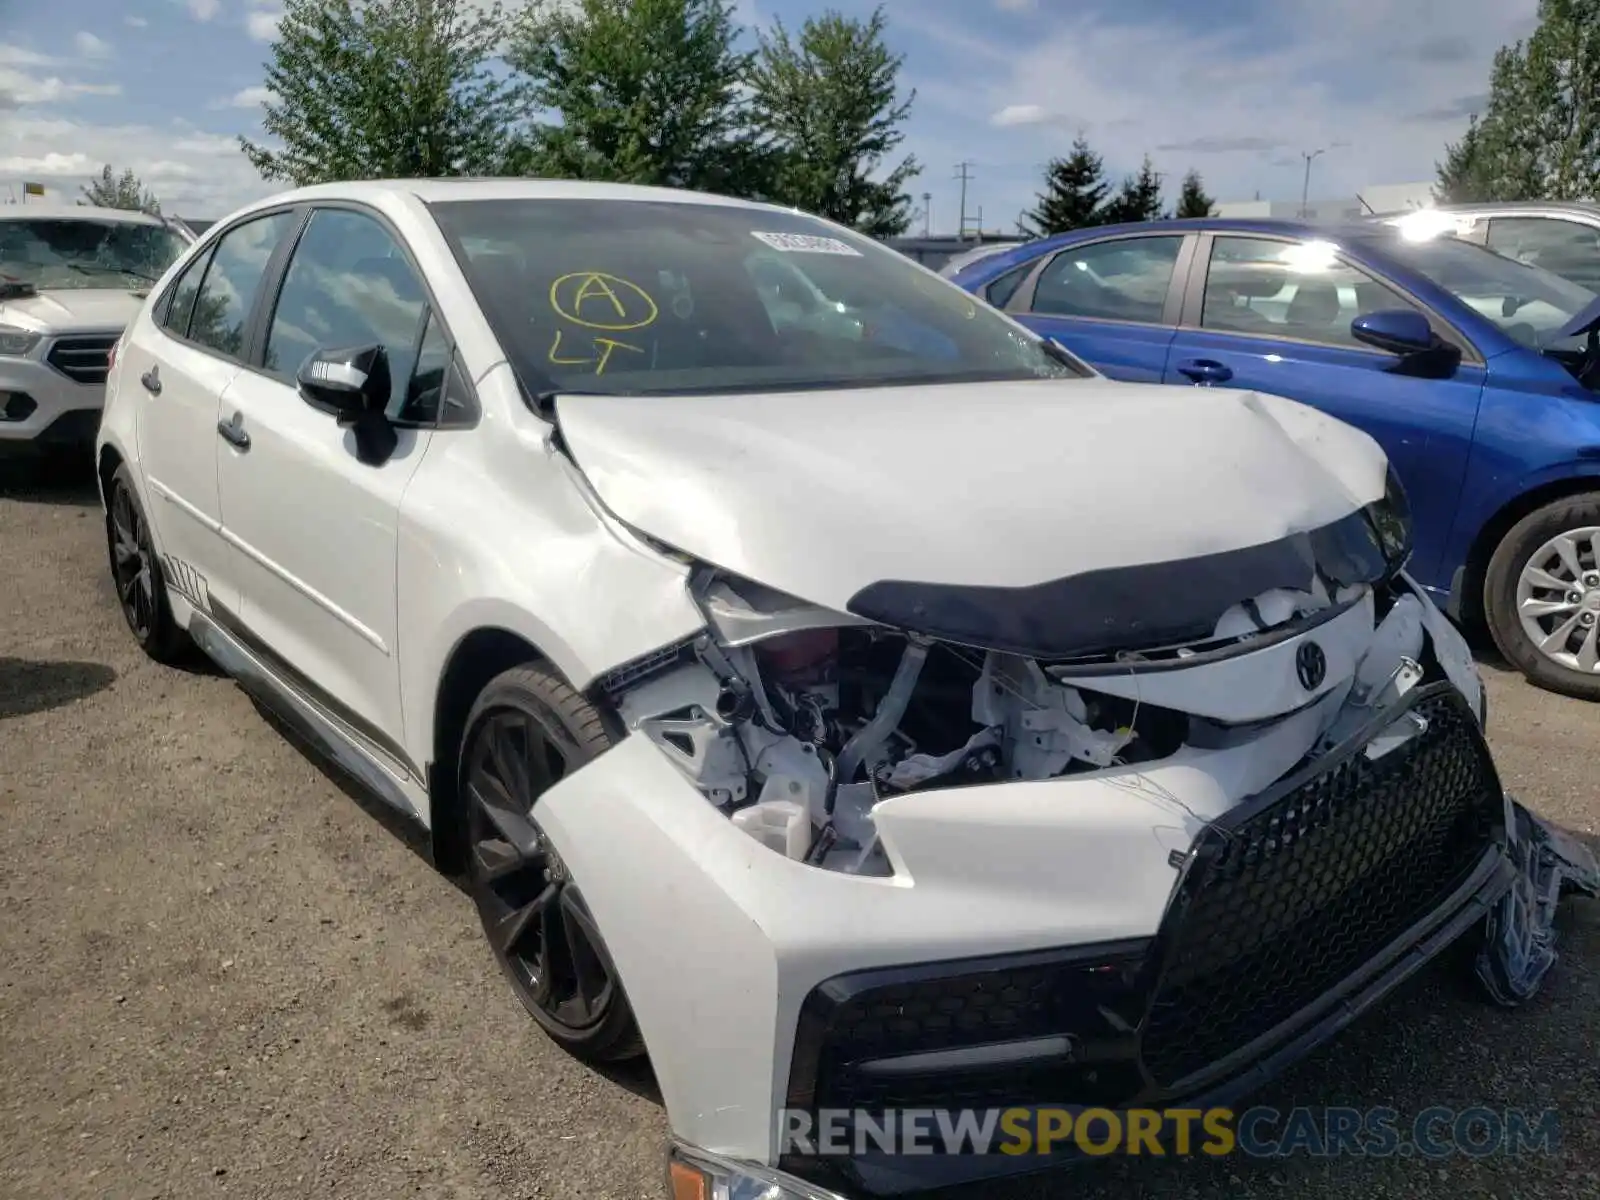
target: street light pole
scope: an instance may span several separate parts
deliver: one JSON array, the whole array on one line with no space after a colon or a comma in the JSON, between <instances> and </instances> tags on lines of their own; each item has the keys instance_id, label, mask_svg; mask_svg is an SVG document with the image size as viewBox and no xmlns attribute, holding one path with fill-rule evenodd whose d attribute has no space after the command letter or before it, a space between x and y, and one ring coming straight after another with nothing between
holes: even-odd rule
<instances>
[{"instance_id":1,"label":"street light pole","mask_svg":"<svg viewBox=\"0 0 1600 1200\"><path fill-rule=\"evenodd\" d=\"M1320 148L1312 152L1301 152L1305 165L1300 216L1303 220L1307 216L1308 208L1309 181L1312 161L1324 153L1326 148Z\"/></svg>"}]
</instances>

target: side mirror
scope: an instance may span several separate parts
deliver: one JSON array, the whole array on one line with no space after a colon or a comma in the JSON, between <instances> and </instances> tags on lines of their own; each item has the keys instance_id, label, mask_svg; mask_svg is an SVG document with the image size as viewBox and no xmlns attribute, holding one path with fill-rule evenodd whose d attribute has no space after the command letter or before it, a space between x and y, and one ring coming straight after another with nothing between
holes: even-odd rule
<instances>
[{"instance_id":1,"label":"side mirror","mask_svg":"<svg viewBox=\"0 0 1600 1200\"><path fill-rule=\"evenodd\" d=\"M304 363L296 376L301 396L314 407L336 416L339 425L353 430L358 459L367 465L382 465L398 447L398 436L386 414L392 387L386 350L380 343L351 348L318 349Z\"/></svg>"},{"instance_id":2,"label":"side mirror","mask_svg":"<svg viewBox=\"0 0 1600 1200\"><path fill-rule=\"evenodd\" d=\"M388 403L391 395L391 384L386 351L382 345L368 345L354 348L319 348L307 359L298 372L297 381L301 394L308 402L337 416L344 423L364 413L376 410L381 413Z\"/></svg>"},{"instance_id":3,"label":"side mirror","mask_svg":"<svg viewBox=\"0 0 1600 1200\"><path fill-rule=\"evenodd\" d=\"M1439 379L1451 377L1460 366L1462 356L1460 348L1436 335L1426 317L1419 312L1407 309L1377 311L1359 316L1351 322L1351 333L1355 340L1397 356L1397 360L1386 369L1396 374Z\"/></svg>"},{"instance_id":4,"label":"side mirror","mask_svg":"<svg viewBox=\"0 0 1600 1200\"><path fill-rule=\"evenodd\" d=\"M1430 349L1435 341L1430 323L1423 314L1410 309L1397 309L1369 313L1356 317L1351 324L1351 335L1358 341L1397 355L1404 355Z\"/></svg>"}]
</instances>

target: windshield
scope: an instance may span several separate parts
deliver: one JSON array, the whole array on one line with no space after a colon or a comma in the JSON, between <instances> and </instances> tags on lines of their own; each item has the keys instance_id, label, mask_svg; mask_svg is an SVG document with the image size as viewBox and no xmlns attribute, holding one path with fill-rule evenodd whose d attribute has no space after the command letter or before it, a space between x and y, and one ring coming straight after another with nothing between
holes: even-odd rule
<instances>
[{"instance_id":1,"label":"windshield","mask_svg":"<svg viewBox=\"0 0 1600 1200\"><path fill-rule=\"evenodd\" d=\"M188 242L174 231L159 225L64 217L58 218L0 220L0 275L31 284L40 290L107 288L130 290L153 284L186 249Z\"/></svg>"},{"instance_id":2,"label":"windshield","mask_svg":"<svg viewBox=\"0 0 1600 1200\"><path fill-rule=\"evenodd\" d=\"M532 199L437 202L432 211L524 385L532 390L659 394L1082 377L1086 370L969 295L921 269L895 251L802 214L669 201Z\"/></svg>"},{"instance_id":3,"label":"windshield","mask_svg":"<svg viewBox=\"0 0 1600 1200\"><path fill-rule=\"evenodd\" d=\"M1424 240L1386 239L1382 248L1390 256L1458 297L1520 344L1538 350L1571 344L1573 340L1559 337L1558 330L1595 300L1595 293L1542 269L1507 258L1487 249L1445 235Z\"/></svg>"}]
</instances>

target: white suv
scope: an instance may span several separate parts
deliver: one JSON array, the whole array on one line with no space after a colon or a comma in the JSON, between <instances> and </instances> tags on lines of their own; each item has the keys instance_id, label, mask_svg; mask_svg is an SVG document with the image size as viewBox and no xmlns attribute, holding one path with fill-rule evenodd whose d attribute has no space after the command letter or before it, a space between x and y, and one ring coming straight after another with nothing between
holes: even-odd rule
<instances>
[{"instance_id":1,"label":"white suv","mask_svg":"<svg viewBox=\"0 0 1600 1200\"><path fill-rule=\"evenodd\" d=\"M0 450L36 449L87 450L94 443L110 356L128 321L139 312L152 286L194 240L184 226L141 213L84 206L19 205L0 208Z\"/></svg>"},{"instance_id":2,"label":"white suv","mask_svg":"<svg viewBox=\"0 0 1600 1200\"><path fill-rule=\"evenodd\" d=\"M130 329L111 376L98 456L111 568L130 629L152 657L172 659L190 639L375 793L428 830L440 866L465 872L488 940L513 992L552 1039L589 1060L650 1054L674 1137L673 1195L793 1200L1039 1167L1038 1156L834 1155L785 1137L822 1112L971 1105L1175 1103L1259 1080L1326 1038L1460 936L1473 935L1480 980L1508 1005L1530 996L1549 968L1550 902L1565 887L1600 889L1594 859L1504 796L1482 732L1484 691L1463 641L1404 570L1410 533L1404 497L1371 438L1308 407L1253 392L1112 383L893 249L794 210L670 191L586 183L456 180L330 184L264 200L218 224L163 281ZM761 301L766 259L875 316L873 326L777 321Z\"/></svg>"}]
</instances>

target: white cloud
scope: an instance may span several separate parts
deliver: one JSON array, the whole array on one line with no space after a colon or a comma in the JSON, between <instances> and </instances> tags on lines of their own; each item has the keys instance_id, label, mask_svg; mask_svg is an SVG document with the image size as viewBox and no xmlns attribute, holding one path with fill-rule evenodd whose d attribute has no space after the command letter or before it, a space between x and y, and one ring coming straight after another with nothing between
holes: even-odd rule
<instances>
[{"instance_id":1,"label":"white cloud","mask_svg":"<svg viewBox=\"0 0 1600 1200\"><path fill-rule=\"evenodd\" d=\"M1311 191L1326 196L1350 195L1367 184L1426 180L1486 90L1494 49L1526 32L1538 0L1352 0L1332 7L1319 0L1262 0L1257 19L1196 29L1141 15L1055 18L1046 32L1018 48L970 20L957 23L924 11L917 31L965 63L961 86L936 79L920 89L913 117L919 126L969 127L975 114L988 114L991 143L972 143L980 158L977 187L992 211L1010 214L1031 204L1047 158L1066 152L1080 126L1114 178L1135 169L1147 151L1173 187L1191 165L1203 173L1208 191L1222 199L1262 194L1298 200L1303 174L1302 152L1346 142L1315 160ZM943 193L952 191L941 164L935 176Z\"/></svg>"},{"instance_id":2,"label":"white cloud","mask_svg":"<svg viewBox=\"0 0 1600 1200\"><path fill-rule=\"evenodd\" d=\"M241 90L229 98L224 103L226 107L241 108L257 108L268 102L272 97L271 91L264 86L257 86Z\"/></svg>"},{"instance_id":3,"label":"white cloud","mask_svg":"<svg viewBox=\"0 0 1600 1200\"><path fill-rule=\"evenodd\" d=\"M74 36L74 45L79 54L87 58L102 59L110 57L112 50L110 43L90 32L80 31Z\"/></svg>"},{"instance_id":4,"label":"white cloud","mask_svg":"<svg viewBox=\"0 0 1600 1200\"><path fill-rule=\"evenodd\" d=\"M1036 6L1036 0L994 0L995 6L1004 11L1017 12L1032 11Z\"/></svg>"},{"instance_id":5,"label":"white cloud","mask_svg":"<svg viewBox=\"0 0 1600 1200\"><path fill-rule=\"evenodd\" d=\"M135 15L124 16L124 23L129 26L135 28L144 28L148 26L149 22L147 18Z\"/></svg>"},{"instance_id":6,"label":"white cloud","mask_svg":"<svg viewBox=\"0 0 1600 1200\"><path fill-rule=\"evenodd\" d=\"M54 65L57 60L17 46L0 43L0 67L34 67Z\"/></svg>"},{"instance_id":7,"label":"white cloud","mask_svg":"<svg viewBox=\"0 0 1600 1200\"><path fill-rule=\"evenodd\" d=\"M117 171L131 168L162 202L164 211L201 218L220 218L251 199L270 194L276 186L262 181L240 151L235 137L200 132L184 124L96 126L56 116L12 115L6 121L5 155L0 157L0 181L37 180L72 197L108 163Z\"/></svg>"},{"instance_id":8,"label":"white cloud","mask_svg":"<svg viewBox=\"0 0 1600 1200\"><path fill-rule=\"evenodd\" d=\"M187 9L195 19L205 23L211 20L217 15L220 8L220 0L187 0Z\"/></svg>"},{"instance_id":9,"label":"white cloud","mask_svg":"<svg viewBox=\"0 0 1600 1200\"><path fill-rule=\"evenodd\" d=\"M275 40L282 13L275 11L253 11L247 15L246 26L250 37L257 41L268 42Z\"/></svg>"},{"instance_id":10,"label":"white cloud","mask_svg":"<svg viewBox=\"0 0 1600 1200\"><path fill-rule=\"evenodd\" d=\"M66 80L54 75L38 77L0 65L0 110L68 101L78 96L97 95L120 95L123 89L117 83L87 84ZM6 142L12 141L8 127Z\"/></svg>"},{"instance_id":11,"label":"white cloud","mask_svg":"<svg viewBox=\"0 0 1600 1200\"><path fill-rule=\"evenodd\" d=\"M990 123L997 127L1025 126L1045 123L1051 119L1051 115L1042 106L1035 104L1012 104L1000 109L991 116Z\"/></svg>"}]
</instances>

